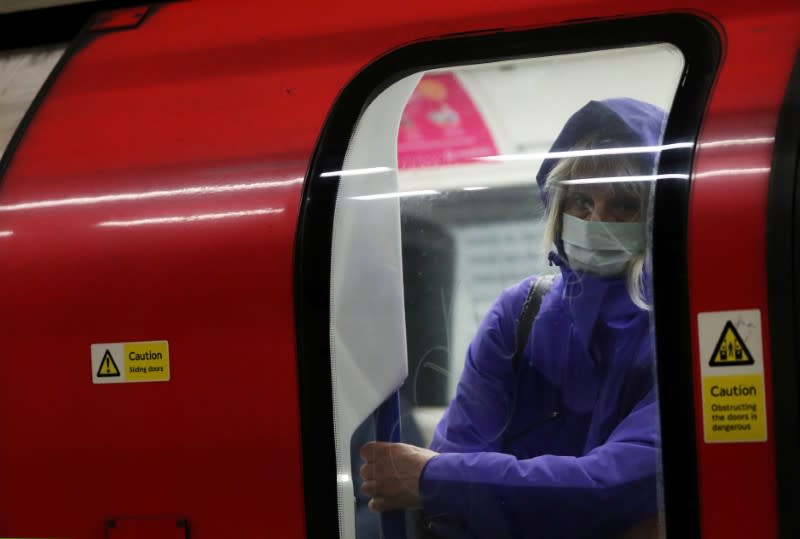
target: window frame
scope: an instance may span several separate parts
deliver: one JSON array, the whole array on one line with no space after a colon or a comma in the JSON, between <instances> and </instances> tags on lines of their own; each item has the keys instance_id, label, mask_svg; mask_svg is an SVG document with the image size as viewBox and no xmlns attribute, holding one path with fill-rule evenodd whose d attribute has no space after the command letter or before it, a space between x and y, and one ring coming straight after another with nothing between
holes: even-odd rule
<instances>
[{"instance_id":1,"label":"window frame","mask_svg":"<svg viewBox=\"0 0 800 539\"><path fill-rule=\"evenodd\" d=\"M323 128L304 184L295 249L295 301L298 371L306 522L308 538L339 536L336 465L330 356L330 287L332 232L339 178L318 179L322 172L341 170L350 140L362 112L377 95L401 78L422 70L519 58L551 56L601 49L623 48L656 43L670 43L682 52L685 62L683 78L677 90L664 135L665 142L696 140L723 49L718 31L710 21L691 14L676 13L562 25L539 29L450 37L412 44L393 51L364 68L342 91ZM671 332L656 332L656 357L687 358L682 362L657 363L662 443L665 519L668 536L700 536L699 490L697 483L697 447L687 259L689 180L664 179L657 182L654 213L652 258L654 267L655 320L668 321ZM691 169L694 147L662 153L658 174L685 173Z\"/></svg>"}]
</instances>

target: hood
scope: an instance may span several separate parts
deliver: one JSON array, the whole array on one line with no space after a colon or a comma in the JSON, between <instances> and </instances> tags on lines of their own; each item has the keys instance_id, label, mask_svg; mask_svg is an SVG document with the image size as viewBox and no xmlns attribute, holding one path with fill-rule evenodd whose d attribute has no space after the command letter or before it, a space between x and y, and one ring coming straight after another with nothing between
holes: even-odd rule
<instances>
[{"instance_id":1,"label":"hood","mask_svg":"<svg viewBox=\"0 0 800 539\"><path fill-rule=\"evenodd\" d=\"M591 101L572 115L566 123L550 149L550 153L567 151L591 133L598 133L602 139L608 139L602 146L607 148L622 147L657 146L661 144L666 118L665 112L660 108L648 103L630 98L614 98L600 101ZM547 207L547 200L544 188L545 179L561 158L549 158L544 160L536 177L542 199ZM639 154L649 163L650 170L656 170L658 151Z\"/></svg>"}]
</instances>

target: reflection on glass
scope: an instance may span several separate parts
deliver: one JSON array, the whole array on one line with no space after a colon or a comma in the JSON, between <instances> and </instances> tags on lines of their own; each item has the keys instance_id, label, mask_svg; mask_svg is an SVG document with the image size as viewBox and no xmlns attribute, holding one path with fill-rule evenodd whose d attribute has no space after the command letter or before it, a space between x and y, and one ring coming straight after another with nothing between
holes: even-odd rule
<instances>
[{"instance_id":1,"label":"reflection on glass","mask_svg":"<svg viewBox=\"0 0 800 539\"><path fill-rule=\"evenodd\" d=\"M409 509L408 537L658 537L659 502L658 477L660 454L649 291L647 214L660 151L691 146L691 142L662 143L663 127L683 65L681 56L670 47L657 46L565 56L563 62L534 60L511 65L445 70L423 77L401 121L398 142L400 191L433 191L427 195L401 198L405 304L409 375L401 391L404 444L361 444L354 436L354 473L358 475L359 537L378 537L379 524L365 507L370 499L373 510ZM536 274L556 274L513 367L519 321ZM612 88L592 83L601 68L618 73ZM535 82L541 85L524 98L510 94ZM630 65L644 66L652 76L629 72ZM501 159L525 153L535 159Z\"/></svg>"}]
</instances>

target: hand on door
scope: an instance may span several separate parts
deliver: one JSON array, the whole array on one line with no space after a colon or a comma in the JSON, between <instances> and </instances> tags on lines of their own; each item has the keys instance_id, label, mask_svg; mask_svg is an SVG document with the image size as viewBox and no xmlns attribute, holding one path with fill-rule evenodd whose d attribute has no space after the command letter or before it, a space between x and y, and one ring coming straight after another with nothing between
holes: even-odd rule
<instances>
[{"instance_id":1,"label":"hand on door","mask_svg":"<svg viewBox=\"0 0 800 539\"><path fill-rule=\"evenodd\" d=\"M427 461L439 454L434 451L402 443L376 442L368 442L361 447L360 455L365 461L360 470L360 475L363 480L361 491L371 497L369 508L374 511L378 511L421 507L419 480Z\"/></svg>"}]
</instances>

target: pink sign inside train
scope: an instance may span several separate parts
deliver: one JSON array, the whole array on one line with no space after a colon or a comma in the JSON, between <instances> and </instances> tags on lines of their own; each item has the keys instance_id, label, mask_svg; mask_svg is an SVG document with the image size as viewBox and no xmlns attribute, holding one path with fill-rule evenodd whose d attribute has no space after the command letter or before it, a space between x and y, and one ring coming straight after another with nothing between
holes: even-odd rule
<instances>
[{"instance_id":1,"label":"pink sign inside train","mask_svg":"<svg viewBox=\"0 0 800 539\"><path fill-rule=\"evenodd\" d=\"M404 111L398 135L398 168L413 168L472 162L474 158L498 154L490 132L482 116L458 79L452 74L434 74L424 76L418 85Z\"/></svg>"}]
</instances>

